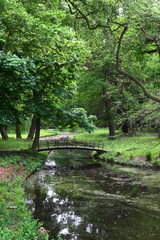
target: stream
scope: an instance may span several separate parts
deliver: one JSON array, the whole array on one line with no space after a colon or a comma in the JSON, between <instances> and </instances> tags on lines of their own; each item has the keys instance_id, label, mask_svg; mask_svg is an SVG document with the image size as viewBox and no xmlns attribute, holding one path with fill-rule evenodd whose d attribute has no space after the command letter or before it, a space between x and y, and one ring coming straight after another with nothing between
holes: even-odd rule
<instances>
[{"instance_id":1,"label":"stream","mask_svg":"<svg viewBox=\"0 0 160 240\"><path fill-rule=\"evenodd\" d=\"M46 162L41 170L35 173L28 178L25 185L26 203L36 219L38 219L44 223L43 225L49 233L51 239L56 239L59 233L64 240L160 240L160 175L159 171L151 170L145 170L112 165L105 163L99 164L87 151L69 150L58 150L50 153Z\"/></svg>"}]
</instances>

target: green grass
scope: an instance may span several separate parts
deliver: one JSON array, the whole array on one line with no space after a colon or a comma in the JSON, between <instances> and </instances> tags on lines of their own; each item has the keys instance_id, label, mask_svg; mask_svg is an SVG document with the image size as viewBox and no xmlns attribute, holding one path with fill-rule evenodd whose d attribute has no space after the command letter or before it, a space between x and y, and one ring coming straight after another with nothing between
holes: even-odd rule
<instances>
[{"instance_id":1,"label":"green grass","mask_svg":"<svg viewBox=\"0 0 160 240\"><path fill-rule=\"evenodd\" d=\"M4 140L0 137L0 149L28 149L30 148L32 144L32 140L28 140L26 139L27 137L27 133L23 133L22 135L22 139L16 139L16 137L15 133L10 133L8 134L9 138L10 139ZM40 132L40 136L42 137L44 136L57 135L61 133L59 131L51 130L43 130L43 128Z\"/></svg>"},{"instance_id":2,"label":"green grass","mask_svg":"<svg viewBox=\"0 0 160 240\"><path fill-rule=\"evenodd\" d=\"M60 134L61 133L57 130L51 130L53 129L49 130L41 129L40 134L41 137L45 136L56 135ZM15 139L16 138L16 134L15 133L11 133L9 132L8 134L9 138ZM25 139L26 139L28 135L27 131L26 133L22 133L22 138ZM0 140L2 138L0 134Z\"/></svg>"},{"instance_id":3,"label":"green grass","mask_svg":"<svg viewBox=\"0 0 160 240\"><path fill-rule=\"evenodd\" d=\"M40 168L44 161L45 161L47 157L47 153L39 153L35 152L35 153L27 151L25 152L1 152L0 155L0 167L7 167L11 165L12 164L18 164L18 167L21 168L25 169L26 174L30 173L31 172Z\"/></svg>"},{"instance_id":4,"label":"green grass","mask_svg":"<svg viewBox=\"0 0 160 240\"><path fill-rule=\"evenodd\" d=\"M42 225L42 223L39 223L37 219L36 221L33 217L31 213L27 208L25 204L24 193L22 186L22 182L23 182L21 178L17 178L12 181L13 182L5 181L0 181L0 239L3 240L48 240L50 236L39 232L38 230ZM57 240L62 240L59 236Z\"/></svg>"},{"instance_id":5,"label":"green grass","mask_svg":"<svg viewBox=\"0 0 160 240\"><path fill-rule=\"evenodd\" d=\"M23 181L23 177L18 177L15 175L8 174L7 176L10 180L1 180L0 183L0 239L4 240L13 239L19 240L38 239L37 234L38 228L43 224L39 224L36 220L33 219L32 215L28 210L26 206L25 207L24 192L22 186ZM13 163L17 171L22 168L25 169L25 176L39 167L40 167L46 158L46 156L35 153L36 154L24 153L6 153L1 153L0 158L0 167L7 167L12 165ZM46 240L49 238L46 236L40 239Z\"/></svg>"},{"instance_id":6,"label":"green grass","mask_svg":"<svg viewBox=\"0 0 160 240\"><path fill-rule=\"evenodd\" d=\"M0 181L0 210L1 208L0 217L0 239L3 240L14 239L19 240L37 239L39 238L36 236L39 226L40 228L40 224L35 220L33 218L31 214L27 209L24 202L23 195L24 194L23 190L21 186L22 182L22 179L18 178L11 182L7 181ZM40 239L44 239L42 240L48 239L47 236Z\"/></svg>"},{"instance_id":7,"label":"green grass","mask_svg":"<svg viewBox=\"0 0 160 240\"><path fill-rule=\"evenodd\" d=\"M10 139L4 140L0 139L0 149L29 149L31 147L32 143L33 142L28 140L22 139Z\"/></svg>"},{"instance_id":8,"label":"green grass","mask_svg":"<svg viewBox=\"0 0 160 240\"><path fill-rule=\"evenodd\" d=\"M160 165L160 161L156 161L158 160L156 159L160 157L160 139L156 137L151 136L147 136L147 133L142 133L137 136L133 136L133 137L117 135L115 137L111 138L108 137L108 129L98 129L93 132L93 133L89 134L87 133L75 136L74 139L76 139L80 141L97 141L103 144L104 144L104 149L108 151L108 153L103 155L105 156L104 157L113 161L131 163L135 164L136 163L131 160L132 158L145 156L148 160L148 164L152 163L154 165Z\"/></svg>"}]
</instances>

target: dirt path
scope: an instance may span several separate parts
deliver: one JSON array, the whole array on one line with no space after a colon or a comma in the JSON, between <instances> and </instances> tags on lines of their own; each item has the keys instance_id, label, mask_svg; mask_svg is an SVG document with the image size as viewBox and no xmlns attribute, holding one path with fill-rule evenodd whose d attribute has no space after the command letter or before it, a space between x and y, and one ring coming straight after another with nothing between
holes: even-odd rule
<instances>
[{"instance_id":1,"label":"dirt path","mask_svg":"<svg viewBox=\"0 0 160 240\"><path fill-rule=\"evenodd\" d=\"M49 140L54 139L52 140L56 139L54 140L60 139L69 138L76 135L76 133L68 132L63 132L63 133L59 135L55 135L51 136L41 137L40 140Z\"/></svg>"}]
</instances>

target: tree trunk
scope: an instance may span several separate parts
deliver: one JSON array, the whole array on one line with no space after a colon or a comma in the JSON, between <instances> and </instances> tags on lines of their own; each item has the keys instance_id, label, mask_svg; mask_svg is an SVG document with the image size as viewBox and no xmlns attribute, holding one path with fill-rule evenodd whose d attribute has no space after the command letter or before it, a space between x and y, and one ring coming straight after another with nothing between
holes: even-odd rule
<instances>
[{"instance_id":1,"label":"tree trunk","mask_svg":"<svg viewBox=\"0 0 160 240\"><path fill-rule=\"evenodd\" d=\"M7 131L5 126L1 126L0 129L0 130L2 137L3 141L4 140L8 139L8 136Z\"/></svg>"},{"instance_id":2,"label":"tree trunk","mask_svg":"<svg viewBox=\"0 0 160 240\"><path fill-rule=\"evenodd\" d=\"M106 116L108 124L109 130L109 136L114 136L115 134L115 127L114 120L114 116L113 112L111 108L111 102L110 98L107 95L106 90L104 86L102 86L103 100L103 101L105 108L106 112Z\"/></svg>"},{"instance_id":3,"label":"tree trunk","mask_svg":"<svg viewBox=\"0 0 160 240\"><path fill-rule=\"evenodd\" d=\"M34 136L36 128L36 118L37 117L33 116L30 128L29 133L27 139L31 139L32 140Z\"/></svg>"},{"instance_id":4,"label":"tree trunk","mask_svg":"<svg viewBox=\"0 0 160 240\"><path fill-rule=\"evenodd\" d=\"M129 132L129 128L128 121L124 121L122 124L122 131L124 134L128 134Z\"/></svg>"},{"instance_id":5,"label":"tree trunk","mask_svg":"<svg viewBox=\"0 0 160 240\"><path fill-rule=\"evenodd\" d=\"M16 123L16 137L17 139L21 139L22 138L21 134L21 130L20 125L19 123Z\"/></svg>"},{"instance_id":6,"label":"tree trunk","mask_svg":"<svg viewBox=\"0 0 160 240\"><path fill-rule=\"evenodd\" d=\"M113 119L109 119L111 120L108 120L109 134L109 136L115 136L115 128Z\"/></svg>"},{"instance_id":7,"label":"tree trunk","mask_svg":"<svg viewBox=\"0 0 160 240\"><path fill-rule=\"evenodd\" d=\"M36 129L35 136L32 146L32 150L35 151L36 151L36 149L39 143L40 131L40 118L38 117L36 117Z\"/></svg>"},{"instance_id":8,"label":"tree trunk","mask_svg":"<svg viewBox=\"0 0 160 240\"><path fill-rule=\"evenodd\" d=\"M158 130L158 138L160 138L160 125L159 123Z\"/></svg>"}]
</instances>

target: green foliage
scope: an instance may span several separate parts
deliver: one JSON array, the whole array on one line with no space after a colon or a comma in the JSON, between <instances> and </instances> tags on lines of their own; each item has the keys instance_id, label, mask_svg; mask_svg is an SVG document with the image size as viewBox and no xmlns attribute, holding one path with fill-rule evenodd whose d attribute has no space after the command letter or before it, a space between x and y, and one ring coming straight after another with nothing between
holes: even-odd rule
<instances>
[{"instance_id":1,"label":"green foliage","mask_svg":"<svg viewBox=\"0 0 160 240\"><path fill-rule=\"evenodd\" d=\"M8 126L16 122L22 114L22 109L23 111L22 105L24 104L24 100L27 95L30 95L31 91L32 90L33 90L36 84L36 81L33 75L35 71L35 66L32 61L28 59L20 58L16 55L14 55L10 53L5 54L4 52L0 52L0 102L1 106L0 113L1 117L0 118L0 125L7 126Z\"/></svg>"},{"instance_id":2,"label":"green foliage","mask_svg":"<svg viewBox=\"0 0 160 240\"><path fill-rule=\"evenodd\" d=\"M75 86L73 82L74 78L74 69L76 62L75 60L62 63L57 62L50 57L41 59L36 59L34 64L31 60L27 59L22 60L18 57L14 55L2 53L1 70L2 68L1 85L1 95L5 94L7 97L7 101L4 103L3 99L1 99L3 108L1 109L2 115L0 125L8 125L12 124L18 120L19 122L19 118L25 115L30 115L32 114L38 116L46 121L46 122L50 120L53 124L58 125L58 119L62 114L61 118L64 120L63 115L68 115L69 121L76 121L77 126L81 126L89 131L93 128L93 124L91 122L91 115L88 119L84 110L82 109L69 111L68 113L61 110L61 100L64 99L69 98ZM32 68L26 68L26 60L34 68L34 72ZM9 77L9 81L6 83L4 73ZM18 69L21 62L22 64L22 72ZM25 71L27 71L28 76L25 76ZM18 102L21 107L17 108ZM30 78L33 80L31 85ZM11 84L12 88L9 88ZM13 80L15 82L12 84Z\"/></svg>"},{"instance_id":3,"label":"green foliage","mask_svg":"<svg viewBox=\"0 0 160 240\"><path fill-rule=\"evenodd\" d=\"M117 65L118 63L120 68L132 76L153 96L157 96L157 102L159 97L159 69L160 65L159 58L159 18L160 6L156 1L151 1L148 7L148 1L114 1L99 1L95 5L95 1L65 1L69 3L73 14L75 11L76 27L78 28L81 38L85 39L90 47L92 56L88 60L85 65L87 72L82 74L82 78L78 85L79 87L79 91L78 106L85 106L90 112L95 111L99 119L101 119L103 110L103 105L101 103L102 97L100 93L100 82L98 86L98 78L96 74L98 72L105 75L105 82L107 97L110 96L111 102L114 108L111 110L117 112L116 121L117 125L123 125L127 120L129 124L137 124L137 119L135 116L140 109L142 114L147 100L144 95L148 96L145 91L143 93L142 88L137 87L133 78L129 78L124 73L123 75L117 71ZM119 43L122 32L127 25L127 30L123 38L120 46L119 59L117 57L117 43ZM154 118L159 118L159 112L154 112ZM113 86L113 88L109 87L109 84Z\"/></svg>"},{"instance_id":4,"label":"green foliage","mask_svg":"<svg viewBox=\"0 0 160 240\"><path fill-rule=\"evenodd\" d=\"M2 95L0 103L6 98L6 103L2 105L1 114L2 118L0 124L5 126L9 126L17 121L21 122L22 118L31 116L32 114L42 119L45 123L51 120L53 124L60 115L56 116L57 109L64 108L64 103L74 95L76 86L75 82L77 77L74 73L78 70L80 55L82 62L87 52L85 47L83 51L84 41L78 40L73 29L63 24L66 18L64 7L58 5L58 1L53 3L43 1L29 2L12 0L11 2L7 1L2 4L0 23L2 27L1 38L4 43L3 48L1 66L1 74L0 83ZM5 82L6 78L10 80Z\"/></svg>"},{"instance_id":5,"label":"green foliage","mask_svg":"<svg viewBox=\"0 0 160 240\"><path fill-rule=\"evenodd\" d=\"M42 163L44 162L46 158L46 154L42 153L44 154L33 153L26 150L26 152L18 152L20 153L12 152L1 152L0 161L0 166L3 167L7 167L14 164L15 169L19 168L25 169L27 172L31 172L41 167ZM16 167L17 165L17 168Z\"/></svg>"},{"instance_id":6,"label":"green foliage","mask_svg":"<svg viewBox=\"0 0 160 240\"><path fill-rule=\"evenodd\" d=\"M21 188L22 180L23 179L17 178L17 179L11 182L5 181L0 181L0 191L1 195L0 202L0 210L1 208L0 215L0 239L6 240L10 239L23 240L34 239L38 239L37 234L38 229L41 225L35 220L33 218L28 210L25 205L23 197L24 193L22 187ZM46 237L42 238L44 239L44 240L49 238Z\"/></svg>"},{"instance_id":7,"label":"green foliage","mask_svg":"<svg viewBox=\"0 0 160 240\"><path fill-rule=\"evenodd\" d=\"M38 229L43 225L34 219L31 213L28 209L25 204L24 193L22 186L23 185L24 177L18 177L14 175L8 176L12 181L1 180L0 183L0 239L7 240L9 239L14 240L26 240L30 239L37 240L41 239L43 240L47 240L49 236L47 235L38 234ZM11 164L18 164L19 167L25 169L25 174L28 174L35 170L42 165L42 164L46 159L46 155L44 154L28 153L30 152L22 153L11 153L1 153L0 166L3 167L11 166ZM58 236L58 239L61 240L61 236Z\"/></svg>"},{"instance_id":8,"label":"green foliage","mask_svg":"<svg viewBox=\"0 0 160 240\"><path fill-rule=\"evenodd\" d=\"M96 118L96 117L92 115L88 116L87 115L86 111L82 108L75 108L68 111L64 112L64 123L68 125L66 126L72 129L75 129L79 127L84 129L85 131L90 132L94 130L95 128L95 126L93 122Z\"/></svg>"}]
</instances>

